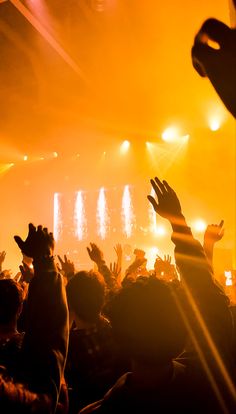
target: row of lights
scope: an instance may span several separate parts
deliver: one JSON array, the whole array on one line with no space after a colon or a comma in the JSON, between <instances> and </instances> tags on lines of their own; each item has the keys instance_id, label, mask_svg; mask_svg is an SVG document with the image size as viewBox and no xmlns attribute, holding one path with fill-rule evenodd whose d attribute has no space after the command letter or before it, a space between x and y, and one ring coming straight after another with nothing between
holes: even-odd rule
<instances>
[{"instance_id":1,"label":"row of lights","mask_svg":"<svg viewBox=\"0 0 236 414\"><path fill-rule=\"evenodd\" d=\"M175 143L179 142L183 143L187 143L190 137L188 134L181 136L179 129L175 126L171 126L167 128L166 128L161 135L162 140L167 143ZM210 118L209 121L209 126L210 130L214 132L219 130L221 126L221 121L219 117L213 116L215 117ZM120 146L120 153L123 154L127 153L130 148L131 144L129 140L124 140ZM149 149L151 148L152 144L151 142L147 141L145 146ZM23 156L23 161L28 161L29 158L27 154ZM54 158L58 158L58 154L55 150L52 154ZM105 157L106 153L104 150L103 154ZM40 160L44 160L44 157L41 157ZM79 154L77 154L77 157L79 157Z\"/></svg>"}]
</instances>

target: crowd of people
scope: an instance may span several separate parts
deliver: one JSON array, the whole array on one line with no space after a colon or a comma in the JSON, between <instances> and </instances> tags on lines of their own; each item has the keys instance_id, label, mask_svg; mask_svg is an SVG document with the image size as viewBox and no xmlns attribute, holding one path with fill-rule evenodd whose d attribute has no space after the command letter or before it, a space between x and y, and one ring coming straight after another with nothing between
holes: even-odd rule
<instances>
[{"instance_id":1,"label":"crowd of people","mask_svg":"<svg viewBox=\"0 0 236 414\"><path fill-rule=\"evenodd\" d=\"M30 224L26 241L15 235L15 240L23 256L19 274L14 278L2 269L6 253L0 253L0 413L29 413L110 414L130 412L141 413L236 413L236 310L215 278L212 260L214 244L223 237L223 223L208 226L203 246L193 236L184 216L179 198L167 182L156 177L150 180L156 196L147 196L155 212L170 223L172 230L171 239L175 246L175 266L169 256L157 257L153 270L147 269L147 261L142 250L135 250L135 261L124 272L122 268L122 245L116 245L117 262L108 267L103 253L97 245L91 243L87 250L90 258L94 263L93 270L76 271L73 263L66 256L55 258L54 253L54 238L47 228ZM211 19L204 23L196 38L192 52L194 66L202 76L208 76L230 112L236 117L236 31L215 20ZM212 49L207 43L207 37L220 44L220 49Z\"/></svg>"}]
</instances>

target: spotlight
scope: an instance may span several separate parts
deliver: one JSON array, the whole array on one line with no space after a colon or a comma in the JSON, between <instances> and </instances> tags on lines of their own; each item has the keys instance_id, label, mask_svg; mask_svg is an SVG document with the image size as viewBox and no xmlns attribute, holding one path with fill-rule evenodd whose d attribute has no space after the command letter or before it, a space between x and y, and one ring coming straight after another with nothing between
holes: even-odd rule
<instances>
[{"instance_id":1,"label":"spotlight","mask_svg":"<svg viewBox=\"0 0 236 414\"><path fill-rule=\"evenodd\" d=\"M58 153L56 152L57 151L53 152L53 157L56 158L58 157Z\"/></svg>"},{"instance_id":2,"label":"spotlight","mask_svg":"<svg viewBox=\"0 0 236 414\"><path fill-rule=\"evenodd\" d=\"M220 119L216 117L211 117L213 118L209 119L209 126L210 130L214 132L220 129L221 125L221 121Z\"/></svg>"},{"instance_id":3,"label":"spotlight","mask_svg":"<svg viewBox=\"0 0 236 414\"><path fill-rule=\"evenodd\" d=\"M172 126L170 127L169 127L163 131L162 136L163 141L168 142L173 142L177 140L179 136L179 131L177 127Z\"/></svg>"},{"instance_id":4,"label":"spotlight","mask_svg":"<svg viewBox=\"0 0 236 414\"><path fill-rule=\"evenodd\" d=\"M127 152L129 150L130 146L130 142L128 140L124 140L120 147L121 154L122 152L123 154Z\"/></svg>"},{"instance_id":5,"label":"spotlight","mask_svg":"<svg viewBox=\"0 0 236 414\"><path fill-rule=\"evenodd\" d=\"M206 229L207 225L204 220L200 219L198 219L193 223L193 227L195 231L199 233L203 233Z\"/></svg>"},{"instance_id":6,"label":"spotlight","mask_svg":"<svg viewBox=\"0 0 236 414\"><path fill-rule=\"evenodd\" d=\"M232 272L230 271L225 271L224 274L226 279L225 281L225 285L228 286L232 286L233 284L232 276Z\"/></svg>"},{"instance_id":7,"label":"spotlight","mask_svg":"<svg viewBox=\"0 0 236 414\"><path fill-rule=\"evenodd\" d=\"M26 161L28 160L28 156L26 155L24 155L23 160Z\"/></svg>"},{"instance_id":8,"label":"spotlight","mask_svg":"<svg viewBox=\"0 0 236 414\"><path fill-rule=\"evenodd\" d=\"M156 226L155 231L154 229L155 235L160 236L164 236L166 235L166 231L164 227L162 226Z\"/></svg>"}]
</instances>

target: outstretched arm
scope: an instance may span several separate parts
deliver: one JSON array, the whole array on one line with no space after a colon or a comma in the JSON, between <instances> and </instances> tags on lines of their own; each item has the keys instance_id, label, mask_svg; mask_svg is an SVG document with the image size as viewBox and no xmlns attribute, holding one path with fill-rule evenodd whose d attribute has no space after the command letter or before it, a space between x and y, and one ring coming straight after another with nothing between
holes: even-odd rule
<instances>
[{"instance_id":1,"label":"outstretched arm","mask_svg":"<svg viewBox=\"0 0 236 414\"><path fill-rule=\"evenodd\" d=\"M172 240L175 245L175 256L177 267L179 268L181 276L186 282L193 287L201 288L207 284L212 283L212 271L206 259L205 253L200 243L194 239L190 228L187 224L183 214L180 202L175 192L166 181L161 181L156 177L150 181L156 194L156 199L149 195L148 198L157 214L169 221L173 229Z\"/></svg>"},{"instance_id":2,"label":"outstretched arm","mask_svg":"<svg viewBox=\"0 0 236 414\"><path fill-rule=\"evenodd\" d=\"M15 240L23 253L29 257L33 258L34 272L34 276L29 286L27 309L27 327L23 345L24 359L26 370L25 374L26 380L32 392L46 394L51 402L52 412L54 412L57 404L64 367L67 354L68 338L68 313L65 290L61 275L58 274L53 255L54 247L54 241L52 233L48 233L47 229L40 226L36 227L30 224L27 238L24 242L20 237L15 236Z\"/></svg>"},{"instance_id":3,"label":"outstretched arm","mask_svg":"<svg viewBox=\"0 0 236 414\"><path fill-rule=\"evenodd\" d=\"M214 224L208 225L204 235L204 242L203 247L208 260L212 266L213 268L213 256L214 246L216 242L221 240L224 234L224 230L223 228L224 222L223 220L218 224Z\"/></svg>"},{"instance_id":4,"label":"outstretched arm","mask_svg":"<svg viewBox=\"0 0 236 414\"><path fill-rule=\"evenodd\" d=\"M4 261L6 256L6 252L5 251L1 251L3 252L0 252L0 274L2 271L2 265Z\"/></svg>"}]
</instances>

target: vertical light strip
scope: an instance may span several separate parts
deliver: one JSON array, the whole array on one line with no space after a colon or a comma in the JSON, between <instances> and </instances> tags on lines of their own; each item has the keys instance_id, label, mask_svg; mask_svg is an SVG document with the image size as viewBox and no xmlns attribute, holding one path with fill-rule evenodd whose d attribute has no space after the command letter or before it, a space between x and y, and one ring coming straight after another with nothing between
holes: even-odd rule
<instances>
[{"instance_id":1,"label":"vertical light strip","mask_svg":"<svg viewBox=\"0 0 236 414\"><path fill-rule=\"evenodd\" d=\"M132 234L134 222L134 217L132 201L131 197L130 188L127 184L124 188L122 200L122 211L123 231L128 239L129 238L130 238Z\"/></svg>"},{"instance_id":2,"label":"vertical light strip","mask_svg":"<svg viewBox=\"0 0 236 414\"><path fill-rule=\"evenodd\" d=\"M79 191L78 193L77 191L76 197L74 213L74 214L75 234L76 238L81 241L84 237L85 238L87 227L87 222L85 214L84 199L82 192L83 191Z\"/></svg>"},{"instance_id":3,"label":"vertical light strip","mask_svg":"<svg viewBox=\"0 0 236 414\"><path fill-rule=\"evenodd\" d=\"M99 192L98 200L97 205L97 215L98 233L99 237L104 240L106 238L108 230L109 222L109 218L107 204L105 192L105 189L102 187Z\"/></svg>"}]
</instances>

